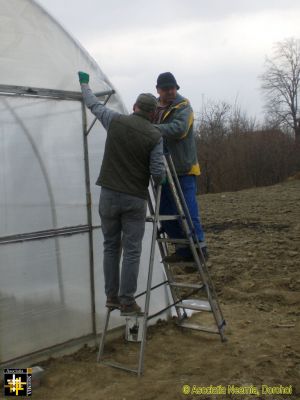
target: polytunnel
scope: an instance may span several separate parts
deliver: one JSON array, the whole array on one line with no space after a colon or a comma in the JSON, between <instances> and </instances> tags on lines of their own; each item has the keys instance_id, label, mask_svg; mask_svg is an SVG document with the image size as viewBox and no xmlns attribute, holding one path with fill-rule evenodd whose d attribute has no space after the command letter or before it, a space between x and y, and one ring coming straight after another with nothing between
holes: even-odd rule
<instances>
[{"instance_id":1,"label":"polytunnel","mask_svg":"<svg viewBox=\"0 0 300 400\"><path fill-rule=\"evenodd\" d=\"M33 0L0 0L0 206L0 361L2 366L48 351L47 355L71 343L86 343L102 331L105 311L105 299L102 269L102 238L98 209L99 187L94 185L100 168L106 133L98 121L87 137L86 133L94 118L83 105L76 71L82 70L89 73L91 87L103 101L108 99L107 95L114 87L89 54L40 6ZM138 286L138 294L146 288L151 230L151 225L146 227ZM152 297L150 310L154 313L162 309L166 303L166 291L161 286ZM119 95L116 91L108 100L109 107L120 112L126 111ZM154 270L153 285L160 283L164 277L157 258ZM123 323L123 319L115 315L113 321L114 328Z\"/></svg>"}]
</instances>

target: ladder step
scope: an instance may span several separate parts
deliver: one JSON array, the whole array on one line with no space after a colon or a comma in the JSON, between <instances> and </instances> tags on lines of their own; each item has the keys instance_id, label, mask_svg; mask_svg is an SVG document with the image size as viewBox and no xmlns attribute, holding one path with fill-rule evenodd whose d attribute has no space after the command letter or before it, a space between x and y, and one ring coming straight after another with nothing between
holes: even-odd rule
<instances>
[{"instance_id":1,"label":"ladder step","mask_svg":"<svg viewBox=\"0 0 300 400\"><path fill-rule=\"evenodd\" d=\"M185 322L180 322L179 321L178 326L190 329L202 331L206 332L211 333L219 334L219 330L217 328L209 327L201 325Z\"/></svg>"},{"instance_id":2,"label":"ladder step","mask_svg":"<svg viewBox=\"0 0 300 400\"><path fill-rule=\"evenodd\" d=\"M183 308L192 310L201 311L207 311L212 312L211 307L208 301L204 300L201 300L201 304L197 304L195 300L195 302L194 304L190 303L190 305L187 301L178 303L174 306L178 308ZM197 301L199 301L198 299Z\"/></svg>"},{"instance_id":3,"label":"ladder step","mask_svg":"<svg viewBox=\"0 0 300 400\"><path fill-rule=\"evenodd\" d=\"M177 220L185 217L178 215L159 215L158 220L159 218L159 221Z\"/></svg>"},{"instance_id":4,"label":"ladder step","mask_svg":"<svg viewBox=\"0 0 300 400\"><path fill-rule=\"evenodd\" d=\"M173 282L169 282L169 285L173 287L185 288L198 289L202 289L206 286L203 284L199 284L185 283Z\"/></svg>"},{"instance_id":5,"label":"ladder step","mask_svg":"<svg viewBox=\"0 0 300 400\"><path fill-rule=\"evenodd\" d=\"M185 216L175 215L159 215L158 218L159 221L179 220L180 219L185 218ZM151 215L146 217L146 222L153 222L155 218L153 215Z\"/></svg>"}]
</instances>

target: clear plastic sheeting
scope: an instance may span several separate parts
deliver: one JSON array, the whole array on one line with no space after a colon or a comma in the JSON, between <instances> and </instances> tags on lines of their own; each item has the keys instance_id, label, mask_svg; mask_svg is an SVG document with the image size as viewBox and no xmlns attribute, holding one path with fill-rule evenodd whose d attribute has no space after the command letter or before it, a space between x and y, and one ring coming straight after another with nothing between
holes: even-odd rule
<instances>
[{"instance_id":1,"label":"clear plastic sheeting","mask_svg":"<svg viewBox=\"0 0 300 400\"><path fill-rule=\"evenodd\" d=\"M0 206L0 236L37 231L48 229L87 224L87 215L85 189L85 180L81 106L80 101L62 101L28 98L19 98L0 96L0 185L1 189Z\"/></svg>"},{"instance_id":2,"label":"clear plastic sheeting","mask_svg":"<svg viewBox=\"0 0 300 400\"><path fill-rule=\"evenodd\" d=\"M100 90L110 89L112 85L94 61L80 45L35 1L27 0L0 0L0 73L2 84L74 91L78 91L78 84L77 73L79 69L90 73L92 86Z\"/></svg>"},{"instance_id":3,"label":"clear plastic sheeting","mask_svg":"<svg viewBox=\"0 0 300 400\"><path fill-rule=\"evenodd\" d=\"M11 359L42 349L91 333L92 329L89 261L88 233L65 238L59 238L5 245L0 246L1 272L0 287L0 351L1 361Z\"/></svg>"},{"instance_id":4,"label":"clear plastic sheeting","mask_svg":"<svg viewBox=\"0 0 300 400\"><path fill-rule=\"evenodd\" d=\"M105 312L104 280L102 271L103 249L103 240L99 226L98 206L100 189L94 184L98 176L103 155L106 133L98 121L86 139L84 133L94 118L82 105L77 73L80 69L89 73L91 86L95 93L115 89L92 58L53 18L33 0L0 0L0 364L9 365L10 361L47 349L54 351L55 346L102 331ZM148 271L151 231L151 227L147 225L143 247L137 294L145 290ZM153 293L150 306L151 315L166 306L166 291L162 286ZM109 99L108 106L121 113L127 113L119 96L116 92ZM153 284L164 281L163 273L157 256L154 269ZM112 327L123 324L124 320L115 312ZM143 306L144 297L138 301Z\"/></svg>"}]
</instances>

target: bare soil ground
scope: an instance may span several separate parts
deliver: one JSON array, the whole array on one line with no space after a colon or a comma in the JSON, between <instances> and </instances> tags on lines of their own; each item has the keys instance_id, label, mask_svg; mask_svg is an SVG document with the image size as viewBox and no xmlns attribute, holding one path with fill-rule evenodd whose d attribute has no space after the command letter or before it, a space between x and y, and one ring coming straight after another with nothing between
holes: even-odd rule
<instances>
[{"instance_id":1,"label":"bare soil ground","mask_svg":"<svg viewBox=\"0 0 300 400\"><path fill-rule=\"evenodd\" d=\"M193 399L230 399L231 395L183 395L182 390L183 385L198 386L218 385L255 386L260 389L262 384L273 386L281 385L285 386L292 385L293 395L245 396L233 397L243 399L256 399L261 398L286 400L300 398L300 250L300 181L294 180L279 185L237 192L205 195L200 198L203 223L205 227L210 254L209 266L228 325L226 332L228 341L222 344L218 336L178 328L173 320L159 323L149 329L148 342L146 348L145 373L142 378L95 363L97 349L85 347L73 355L49 360L42 364L46 371L41 387L33 391L33 398L47 400L71 399L78 400L104 399L108 400ZM109 350L121 362L128 362L134 354L135 344L125 344L121 338L110 343ZM194 276L186 270L180 273L192 282ZM191 319L198 319L201 313L197 313Z\"/></svg>"}]
</instances>

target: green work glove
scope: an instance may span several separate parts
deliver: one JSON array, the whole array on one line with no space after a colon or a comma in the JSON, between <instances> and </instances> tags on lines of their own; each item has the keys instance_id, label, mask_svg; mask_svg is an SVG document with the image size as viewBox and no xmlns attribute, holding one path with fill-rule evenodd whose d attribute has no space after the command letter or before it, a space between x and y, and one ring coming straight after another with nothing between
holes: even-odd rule
<instances>
[{"instance_id":1,"label":"green work glove","mask_svg":"<svg viewBox=\"0 0 300 400\"><path fill-rule=\"evenodd\" d=\"M78 72L79 80L80 84L84 83L87 84L89 83L89 74L88 74L84 72L80 71Z\"/></svg>"},{"instance_id":2,"label":"green work glove","mask_svg":"<svg viewBox=\"0 0 300 400\"><path fill-rule=\"evenodd\" d=\"M166 185L168 182L167 176L165 175L161 182L161 185Z\"/></svg>"},{"instance_id":3,"label":"green work glove","mask_svg":"<svg viewBox=\"0 0 300 400\"><path fill-rule=\"evenodd\" d=\"M152 175L152 176L155 186L162 185L166 183L166 176L162 177L161 175Z\"/></svg>"}]
</instances>

